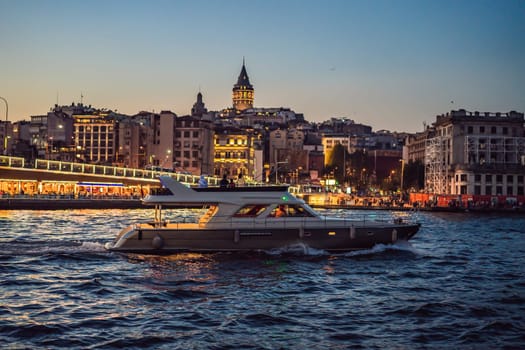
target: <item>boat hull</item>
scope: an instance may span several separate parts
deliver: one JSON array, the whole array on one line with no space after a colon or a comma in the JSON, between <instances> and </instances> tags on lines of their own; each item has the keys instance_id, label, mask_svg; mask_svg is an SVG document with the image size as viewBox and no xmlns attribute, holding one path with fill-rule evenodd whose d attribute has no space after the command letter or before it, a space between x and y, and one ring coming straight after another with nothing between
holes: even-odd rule
<instances>
[{"instance_id":1,"label":"boat hull","mask_svg":"<svg viewBox=\"0 0 525 350\"><path fill-rule=\"evenodd\" d=\"M189 251L194 252L224 252L247 251L265 251L283 248L300 244L312 248L332 252L343 252L370 248L377 244L391 244L401 240L409 240L419 230L420 224L407 224L393 225L388 225L371 227L365 226L315 227L279 228L269 228L257 229L252 227L248 228L215 229L205 228L184 229L156 228L144 228L131 226L123 230L112 244L108 243L106 247L108 250L127 253L166 254Z\"/></svg>"}]
</instances>

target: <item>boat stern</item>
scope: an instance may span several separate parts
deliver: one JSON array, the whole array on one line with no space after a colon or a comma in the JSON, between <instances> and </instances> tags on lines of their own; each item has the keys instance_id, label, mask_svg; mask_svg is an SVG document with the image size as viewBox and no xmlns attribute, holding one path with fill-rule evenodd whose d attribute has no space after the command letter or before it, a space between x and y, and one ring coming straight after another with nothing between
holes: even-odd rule
<instances>
[{"instance_id":1,"label":"boat stern","mask_svg":"<svg viewBox=\"0 0 525 350\"><path fill-rule=\"evenodd\" d=\"M137 229L137 225L129 225L121 230L117 235L117 236L113 242L109 242L105 244L105 249L112 251L117 251L122 249L130 238L136 234L138 230Z\"/></svg>"}]
</instances>

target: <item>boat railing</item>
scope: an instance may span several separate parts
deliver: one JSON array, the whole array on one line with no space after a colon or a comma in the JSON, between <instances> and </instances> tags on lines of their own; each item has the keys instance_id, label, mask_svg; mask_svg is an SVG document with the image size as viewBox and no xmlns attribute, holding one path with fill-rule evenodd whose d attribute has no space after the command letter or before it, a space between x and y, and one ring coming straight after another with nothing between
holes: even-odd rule
<instances>
[{"instance_id":1,"label":"boat railing","mask_svg":"<svg viewBox=\"0 0 525 350\"><path fill-rule=\"evenodd\" d=\"M313 217L259 218L239 218L228 216L215 216L208 224L212 227L217 224L222 228L237 229L252 229L263 228L267 229L271 228L275 229L304 228L312 227L321 228L328 228L333 227L334 223L333 217L320 216L319 220ZM398 213L384 214L384 213L373 215L353 215L350 217L343 217L337 218L339 222L348 227L356 226L360 226L372 223L379 224L383 223L412 224L416 222L405 212ZM206 223L200 221L204 215L199 216L181 216L171 217L157 224L157 227L184 228L189 224L194 224L201 228L207 227Z\"/></svg>"}]
</instances>

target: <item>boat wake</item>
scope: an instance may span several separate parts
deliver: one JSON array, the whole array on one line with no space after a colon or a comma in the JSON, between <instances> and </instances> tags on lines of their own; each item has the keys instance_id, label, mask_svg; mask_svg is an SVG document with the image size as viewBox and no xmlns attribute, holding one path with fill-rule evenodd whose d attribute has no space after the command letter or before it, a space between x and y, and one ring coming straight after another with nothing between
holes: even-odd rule
<instances>
[{"instance_id":1,"label":"boat wake","mask_svg":"<svg viewBox=\"0 0 525 350\"><path fill-rule=\"evenodd\" d=\"M102 253L108 251L104 248L104 244L100 242L82 242L60 241L33 241L31 242L13 242L4 245L1 254L4 255L27 255L32 256L39 255L72 254L95 253Z\"/></svg>"},{"instance_id":2,"label":"boat wake","mask_svg":"<svg viewBox=\"0 0 525 350\"><path fill-rule=\"evenodd\" d=\"M428 254L414 247L407 241L399 241L393 244L378 244L373 247L369 249L358 250L341 254L342 256L351 257L359 256L376 255L394 251L411 253L417 256L423 256Z\"/></svg>"},{"instance_id":3,"label":"boat wake","mask_svg":"<svg viewBox=\"0 0 525 350\"><path fill-rule=\"evenodd\" d=\"M272 249L270 250L264 251L266 254L275 256L276 255L286 255L309 256L318 256L329 255L329 253L323 250L312 248L307 245L303 243L296 243L298 244L289 245L284 247Z\"/></svg>"},{"instance_id":4,"label":"boat wake","mask_svg":"<svg viewBox=\"0 0 525 350\"><path fill-rule=\"evenodd\" d=\"M371 248L342 253L332 253L324 250L312 248L303 243L299 243L275 249L264 251L266 254L275 256L278 255L313 256L338 256L349 257L373 255L377 255L394 251L411 253L417 256L425 256L429 254L416 248L406 241L399 241L394 244L378 244Z\"/></svg>"}]
</instances>

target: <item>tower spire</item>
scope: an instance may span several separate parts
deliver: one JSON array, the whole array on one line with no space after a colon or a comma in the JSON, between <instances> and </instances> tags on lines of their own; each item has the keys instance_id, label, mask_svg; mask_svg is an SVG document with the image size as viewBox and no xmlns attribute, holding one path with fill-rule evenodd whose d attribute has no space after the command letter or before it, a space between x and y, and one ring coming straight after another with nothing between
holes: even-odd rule
<instances>
[{"instance_id":1,"label":"tower spire","mask_svg":"<svg viewBox=\"0 0 525 350\"><path fill-rule=\"evenodd\" d=\"M254 96L254 89L250 82L246 69L245 62L245 58L243 55L243 64L237 82L234 86L232 90L232 95L233 105L234 109L238 111L242 111L249 108L253 108Z\"/></svg>"}]
</instances>

